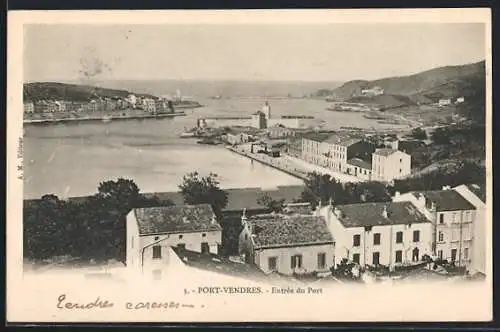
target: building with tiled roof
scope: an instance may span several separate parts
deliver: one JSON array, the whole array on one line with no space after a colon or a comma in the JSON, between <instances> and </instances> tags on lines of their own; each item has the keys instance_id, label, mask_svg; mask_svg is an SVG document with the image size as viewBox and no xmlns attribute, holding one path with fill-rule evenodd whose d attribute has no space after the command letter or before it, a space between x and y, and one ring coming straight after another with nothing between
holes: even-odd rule
<instances>
[{"instance_id":1,"label":"building with tiled roof","mask_svg":"<svg viewBox=\"0 0 500 332\"><path fill-rule=\"evenodd\" d=\"M433 224L433 254L443 259L455 262L456 265L468 267L471 265L473 254L473 243L475 236L475 220L478 220L479 213L476 207L458 191L445 186L442 190L420 191L410 192L402 194L396 193L392 200L395 202L412 202Z\"/></svg>"},{"instance_id":2,"label":"building with tiled roof","mask_svg":"<svg viewBox=\"0 0 500 332\"><path fill-rule=\"evenodd\" d=\"M352 158L347 161L347 173L358 177L366 180L370 180L371 178L372 167L371 163L366 161L359 158Z\"/></svg>"},{"instance_id":3,"label":"building with tiled roof","mask_svg":"<svg viewBox=\"0 0 500 332\"><path fill-rule=\"evenodd\" d=\"M363 160L370 160L372 154L375 150L375 145L366 141L358 135L338 133L332 134L321 134L303 137L302 144L301 159L307 162L339 172L346 173L349 168L347 161L356 158Z\"/></svg>"},{"instance_id":4,"label":"building with tiled roof","mask_svg":"<svg viewBox=\"0 0 500 332\"><path fill-rule=\"evenodd\" d=\"M316 214L324 217L328 222L329 229L336 241L335 250L335 261L338 265L344 258L364 266L368 265L372 266L383 265L391 267L398 265L416 264L421 262L423 255L431 253L432 225L429 219L410 202L382 202L378 203L366 203L332 206L325 206L319 209Z\"/></svg>"},{"instance_id":5,"label":"building with tiled roof","mask_svg":"<svg viewBox=\"0 0 500 332\"><path fill-rule=\"evenodd\" d=\"M377 149L372 155L372 165L371 180L378 181L389 182L398 179L403 179L411 174L411 155L395 149L387 149Z\"/></svg>"},{"instance_id":6,"label":"building with tiled roof","mask_svg":"<svg viewBox=\"0 0 500 332\"><path fill-rule=\"evenodd\" d=\"M247 262L255 264L263 271L267 273L276 272L287 275L298 274L303 274L328 271L333 262L335 243L323 217L297 214L266 214L247 217L243 214L242 219L243 229L239 238L239 250Z\"/></svg>"},{"instance_id":7,"label":"building with tiled roof","mask_svg":"<svg viewBox=\"0 0 500 332\"><path fill-rule=\"evenodd\" d=\"M201 253L218 253L222 235L222 229L210 205L206 204L198 205L180 205L131 209L126 218L126 258L127 266L144 269L148 268L160 269L168 264L168 256L164 254L173 246L178 246Z\"/></svg>"}]
</instances>

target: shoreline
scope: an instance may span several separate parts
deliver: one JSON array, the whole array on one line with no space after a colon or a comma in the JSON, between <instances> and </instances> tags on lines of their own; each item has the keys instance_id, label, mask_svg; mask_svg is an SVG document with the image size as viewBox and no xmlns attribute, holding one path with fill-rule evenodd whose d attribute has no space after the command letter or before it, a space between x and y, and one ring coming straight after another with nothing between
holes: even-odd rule
<instances>
[{"instance_id":1,"label":"shoreline","mask_svg":"<svg viewBox=\"0 0 500 332\"><path fill-rule=\"evenodd\" d=\"M182 112L171 113L159 114L151 115L153 114L136 115L116 116L102 116L92 117L70 118L48 119L23 119L23 124L42 124L53 123L87 121L102 121L104 122L118 120L144 119L159 118L171 118L179 116L186 116L186 114L183 110Z\"/></svg>"}]
</instances>

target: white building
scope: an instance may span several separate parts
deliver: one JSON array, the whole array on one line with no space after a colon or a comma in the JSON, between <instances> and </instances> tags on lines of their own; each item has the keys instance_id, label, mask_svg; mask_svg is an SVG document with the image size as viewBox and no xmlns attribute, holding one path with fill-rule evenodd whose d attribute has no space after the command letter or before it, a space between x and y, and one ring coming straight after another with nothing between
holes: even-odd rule
<instances>
[{"instance_id":1,"label":"white building","mask_svg":"<svg viewBox=\"0 0 500 332\"><path fill-rule=\"evenodd\" d=\"M328 272L333 265L335 246L334 240L328 229L324 218L319 216L295 214L270 214L258 215L247 218L243 211L242 222L243 229L239 237L239 251L247 263L253 263L266 273L276 272L287 275L320 272Z\"/></svg>"},{"instance_id":2,"label":"white building","mask_svg":"<svg viewBox=\"0 0 500 332\"><path fill-rule=\"evenodd\" d=\"M474 233L474 221L476 217L476 207L455 190L447 188L440 190L417 192L410 192L403 194L396 193L392 200L395 202L411 202L433 223L433 254L442 259L454 262L458 265L469 267L471 262Z\"/></svg>"},{"instance_id":3,"label":"white building","mask_svg":"<svg viewBox=\"0 0 500 332\"><path fill-rule=\"evenodd\" d=\"M456 104L461 103L462 103L466 100L465 99L462 95L462 97L459 97L457 98L455 103L458 103Z\"/></svg>"},{"instance_id":4,"label":"white building","mask_svg":"<svg viewBox=\"0 0 500 332\"><path fill-rule=\"evenodd\" d=\"M135 95L131 94L127 97L127 100L130 104L132 107L133 108L137 107L136 106L137 101L137 97Z\"/></svg>"},{"instance_id":5,"label":"white building","mask_svg":"<svg viewBox=\"0 0 500 332\"><path fill-rule=\"evenodd\" d=\"M372 266L383 265L393 268L399 265L408 265L421 262L423 255L430 255L432 242L432 225L428 218L422 213L410 202L381 202L379 203L366 203L321 207L317 209L316 214L322 216L326 219L329 228L336 241L335 246L335 261L337 265L344 259L355 262L362 266L368 265Z\"/></svg>"},{"instance_id":6,"label":"white building","mask_svg":"<svg viewBox=\"0 0 500 332\"><path fill-rule=\"evenodd\" d=\"M395 149L377 149L372 156L372 175L371 179L375 181L390 181L403 178L411 174L411 155Z\"/></svg>"},{"instance_id":7,"label":"white building","mask_svg":"<svg viewBox=\"0 0 500 332\"><path fill-rule=\"evenodd\" d=\"M452 188L456 191L477 208L473 227L473 234L472 254L470 268L470 272L478 272L486 274L486 260L487 240L486 242L487 233L486 196L484 190L478 185L473 184L471 185L462 185Z\"/></svg>"},{"instance_id":8,"label":"white building","mask_svg":"<svg viewBox=\"0 0 500 332\"><path fill-rule=\"evenodd\" d=\"M265 114L267 120L271 119L271 107L267 101L266 101L264 105L262 107L261 112Z\"/></svg>"},{"instance_id":9,"label":"white building","mask_svg":"<svg viewBox=\"0 0 500 332\"><path fill-rule=\"evenodd\" d=\"M166 254L171 246L178 246L192 251L204 253L218 253L218 247L221 243L221 227L217 221L210 205L206 204L193 205L141 208L134 209L126 216L126 266L147 273L159 273L169 262Z\"/></svg>"},{"instance_id":10,"label":"white building","mask_svg":"<svg viewBox=\"0 0 500 332\"><path fill-rule=\"evenodd\" d=\"M438 103L440 107L441 106L446 106L451 104L451 99L447 98L449 99L440 99Z\"/></svg>"},{"instance_id":11,"label":"white building","mask_svg":"<svg viewBox=\"0 0 500 332\"><path fill-rule=\"evenodd\" d=\"M378 86L374 86L376 87L362 89L361 93L364 95L374 96L381 95L384 93L384 89Z\"/></svg>"},{"instance_id":12,"label":"white building","mask_svg":"<svg viewBox=\"0 0 500 332\"><path fill-rule=\"evenodd\" d=\"M24 113L34 113L34 103L30 101L26 102L24 102Z\"/></svg>"}]
</instances>

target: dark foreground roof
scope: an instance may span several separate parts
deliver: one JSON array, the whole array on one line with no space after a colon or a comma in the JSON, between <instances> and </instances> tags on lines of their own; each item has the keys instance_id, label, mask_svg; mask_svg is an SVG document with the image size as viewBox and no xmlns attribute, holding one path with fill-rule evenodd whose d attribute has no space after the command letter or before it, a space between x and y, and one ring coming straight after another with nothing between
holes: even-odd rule
<instances>
[{"instance_id":1,"label":"dark foreground roof","mask_svg":"<svg viewBox=\"0 0 500 332\"><path fill-rule=\"evenodd\" d=\"M366 203L343 205L335 206L340 212L339 221L346 227L356 227L379 226L383 225L406 224L431 222L410 202L380 202L376 203ZM384 207L386 208L387 214L387 218L383 215Z\"/></svg>"},{"instance_id":2,"label":"dark foreground roof","mask_svg":"<svg viewBox=\"0 0 500 332\"><path fill-rule=\"evenodd\" d=\"M265 214L253 216L248 219L252 233L254 244L256 249L262 248L285 247L289 247L305 245L326 244L333 244L334 240L323 217L308 215Z\"/></svg>"},{"instance_id":3,"label":"dark foreground roof","mask_svg":"<svg viewBox=\"0 0 500 332\"><path fill-rule=\"evenodd\" d=\"M436 207L436 211L450 211L471 210L475 210L475 206L454 190L449 189L449 190L422 191L418 192L412 192L413 195L418 198L421 193L425 197L426 201L433 202Z\"/></svg>"},{"instance_id":4,"label":"dark foreground roof","mask_svg":"<svg viewBox=\"0 0 500 332\"><path fill-rule=\"evenodd\" d=\"M484 203L486 202L486 192L484 186L480 186L476 184L469 184L468 183L467 188L472 192Z\"/></svg>"},{"instance_id":5,"label":"dark foreground roof","mask_svg":"<svg viewBox=\"0 0 500 332\"><path fill-rule=\"evenodd\" d=\"M267 274L260 270L257 266L250 264L240 262L236 262L228 258L209 253L200 253L188 250L178 247L172 247L173 250L186 265L195 268L231 276L260 282L283 283L298 282L295 278L274 273L270 274Z\"/></svg>"},{"instance_id":6,"label":"dark foreground roof","mask_svg":"<svg viewBox=\"0 0 500 332\"><path fill-rule=\"evenodd\" d=\"M140 235L169 233L190 232L213 231L221 230L221 226L215 221L212 209L209 204L202 204L198 205L192 205L174 206L160 207L140 208L132 210L137 220Z\"/></svg>"}]
</instances>

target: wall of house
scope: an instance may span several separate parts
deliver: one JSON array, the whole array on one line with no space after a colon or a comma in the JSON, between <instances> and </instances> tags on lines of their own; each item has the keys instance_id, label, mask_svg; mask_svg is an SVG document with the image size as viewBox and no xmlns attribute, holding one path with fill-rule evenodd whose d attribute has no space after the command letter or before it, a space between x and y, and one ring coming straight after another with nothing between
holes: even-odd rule
<instances>
[{"instance_id":1,"label":"wall of house","mask_svg":"<svg viewBox=\"0 0 500 332\"><path fill-rule=\"evenodd\" d=\"M131 211L126 217L126 266L134 268L140 266L140 259L139 255L140 247L139 234L138 229L137 222L134 211Z\"/></svg>"},{"instance_id":2,"label":"wall of house","mask_svg":"<svg viewBox=\"0 0 500 332\"><path fill-rule=\"evenodd\" d=\"M400 151L398 151L388 156L382 156L377 154L373 154L372 161L372 179L380 181L391 181L395 179L403 178L411 174L411 156Z\"/></svg>"},{"instance_id":3,"label":"wall of house","mask_svg":"<svg viewBox=\"0 0 500 332\"><path fill-rule=\"evenodd\" d=\"M476 212L473 224L473 237L471 261L470 266L471 270L476 271L486 274L486 251L487 247L486 236L487 236L486 229L487 220L486 209L486 204L483 202L472 192L464 184L455 188L453 188L472 204L476 207Z\"/></svg>"},{"instance_id":4,"label":"wall of house","mask_svg":"<svg viewBox=\"0 0 500 332\"><path fill-rule=\"evenodd\" d=\"M367 169L352 165L348 164L346 165L347 173L353 175L361 179L368 180L372 179L371 178L371 169Z\"/></svg>"},{"instance_id":5,"label":"wall of house","mask_svg":"<svg viewBox=\"0 0 500 332\"><path fill-rule=\"evenodd\" d=\"M324 244L322 245L315 245L266 249L260 249L255 251L255 257L254 262L262 270L267 273L273 272L268 267L270 257L276 257L277 261L277 272L289 275L294 273L299 273L326 272L333 266L335 249L335 244ZM302 269L292 269L291 264L291 257L294 255L302 255ZM326 264L324 268L320 268L318 265L318 254L325 253L325 260Z\"/></svg>"},{"instance_id":6,"label":"wall of house","mask_svg":"<svg viewBox=\"0 0 500 332\"><path fill-rule=\"evenodd\" d=\"M330 217L325 218L329 224L329 228L336 242L335 251L335 260L337 265L345 258L353 261L354 254L359 254L361 266L369 265L373 265L373 252L379 252L379 263L385 265L396 264L396 251L402 250L402 260L401 264L407 264L412 262L412 250L418 247L419 253L419 260L425 254L431 255L432 241L432 223L421 223L409 225L394 225L374 226L371 230L367 231L362 227L353 227L345 228L334 214L330 212ZM403 243L396 243L396 232L403 232ZM353 244L353 237L360 234L360 245L355 248ZM420 231L420 237L418 242L413 242L413 231ZM380 233L380 245L374 245L374 233ZM327 213L328 209L324 208L321 214L323 215Z\"/></svg>"}]
</instances>

